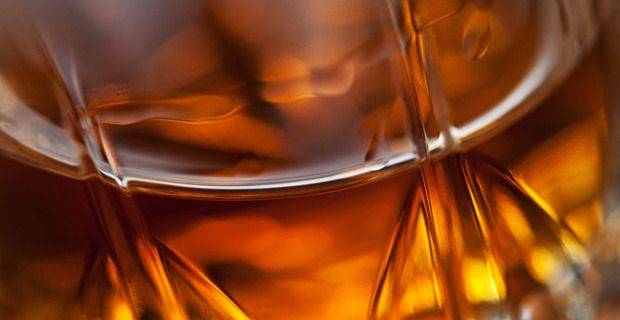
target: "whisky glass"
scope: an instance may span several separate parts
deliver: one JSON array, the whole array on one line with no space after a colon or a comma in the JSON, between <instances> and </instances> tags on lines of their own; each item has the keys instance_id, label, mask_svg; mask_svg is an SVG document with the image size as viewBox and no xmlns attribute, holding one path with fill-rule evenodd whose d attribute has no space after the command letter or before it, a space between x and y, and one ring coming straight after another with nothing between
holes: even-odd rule
<instances>
[{"instance_id":1,"label":"whisky glass","mask_svg":"<svg viewBox=\"0 0 620 320\"><path fill-rule=\"evenodd\" d=\"M178 319L593 319L601 313L598 302L605 273L598 267L599 249L606 219L613 210L615 121L612 48L615 41L608 17L615 11L613 1L581 0L466 0L416 1L338 0L176 1L154 0L7 0L0 4L0 185L0 317L8 319Z\"/></svg>"}]
</instances>

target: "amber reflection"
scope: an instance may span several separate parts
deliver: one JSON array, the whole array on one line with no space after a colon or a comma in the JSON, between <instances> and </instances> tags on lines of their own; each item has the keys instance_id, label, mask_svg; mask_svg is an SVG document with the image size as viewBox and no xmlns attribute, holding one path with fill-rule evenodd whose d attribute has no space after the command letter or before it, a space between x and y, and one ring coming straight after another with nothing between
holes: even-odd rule
<instances>
[{"instance_id":1,"label":"amber reflection","mask_svg":"<svg viewBox=\"0 0 620 320\"><path fill-rule=\"evenodd\" d=\"M600 226L609 144L604 86L596 48L555 94L506 131L469 150L423 163L400 175L334 192L286 198L276 192L263 199L243 201L193 200L176 195L130 194L97 181L76 181L41 171L0 158L0 319L356 319L559 318L563 311L587 305L591 275L587 245ZM428 92L422 69L408 70L406 57L399 50L397 36L384 8L366 0L355 6L346 1L271 1L280 11L260 3L236 0L195 6L170 13L174 18L160 20L162 28L137 28L132 19L118 20L114 12L76 1L67 1L67 14L56 22L76 46L74 63L81 71L79 106L85 120L94 120L97 140L104 145L103 156L122 175L136 168L161 177L171 173L214 177L251 178L333 170L387 159L392 155L413 150L412 135L418 134L410 110L415 109L429 137L438 131L427 95L413 102L403 83L412 71L415 88ZM396 28L421 31L434 59L453 123L462 124L490 107L512 87L530 61L534 42L528 35L544 32L528 13L537 6L529 1L471 1L402 1L398 9L410 12ZM24 102L57 123L56 77L47 74L55 55L42 62L38 49L30 56L23 53L34 38L55 43L53 39L27 32L21 37L0 37L0 73ZM70 28L85 22L74 17L105 23L106 28ZM57 77L68 76L62 67Z\"/></svg>"}]
</instances>

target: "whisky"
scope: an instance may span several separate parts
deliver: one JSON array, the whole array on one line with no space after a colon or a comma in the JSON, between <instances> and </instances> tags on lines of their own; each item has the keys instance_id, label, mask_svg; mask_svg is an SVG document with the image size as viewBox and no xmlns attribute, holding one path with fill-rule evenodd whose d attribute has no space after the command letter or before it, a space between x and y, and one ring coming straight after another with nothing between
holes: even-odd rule
<instances>
[{"instance_id":1,"label":"whisky","mask_svg":"<svg viewBox=\"0 0 620 320\"><path fill-rule=\"evenodd\" d=\"M278 192L272 192L268 199L216 201L136 192L130 195L96 181L77 181L3 159L1 175L2 315L3 319L161 318L268 319L361 319L369 312L374 319L450 319L468 316L480 318L502 315L513 318L529 309L542 319L560 317L559 308L583 299L588 256L585 248L602 221L602 197L609 146L607 106L599 51L594 49L553 96L507 130L467 152L448 156L396 175L366 184L321 194L281 198ZM566 290L563 299L553 304L554 290ZM577 275L568 288L559 285L572 275Z\"/></svg>"},{"instance_id":2,"label":"whisky","mask_svg":"<svg viewBox=\"0 0 620 320\"><path fill-rule=\"evenodd\" d=\"M163 36L113 25L114 11L64 1L69 10L63 21L53 14L38 22L53 28L30 33L28 27L1 21L0 43L0 147L4 152L0 162L0 319L589 319L595 317L598 280L588 248L602 225L613 145L613 124L605 51L587 14L578 19L565 2L493 1L397 2L393 3L318 1L311 16L302 4L275 1L263 6L237 1L208 4L193 0L170 14ZM97 30L68 29L73 51L63 47L56 31L76 23L71 10L88 13L93 21L104 21L117 45L129 45L121 30L140 40L127 50L96 52ZM18 17L32 9L25 6L8 6ZM524 90L522 79L545 80ZM264 10L276 8L286 13L274 18ZM515 86L522 89L523 97L510 95ZM569 39L570 51L557 37ZM158 14L148 13L139 17L149 20ZM194 17L190 25L182 24L186 16ZM545 58L560 61L553 68ZM594 2L576 1L574 7Z\"/></svg>"}]
</instances>

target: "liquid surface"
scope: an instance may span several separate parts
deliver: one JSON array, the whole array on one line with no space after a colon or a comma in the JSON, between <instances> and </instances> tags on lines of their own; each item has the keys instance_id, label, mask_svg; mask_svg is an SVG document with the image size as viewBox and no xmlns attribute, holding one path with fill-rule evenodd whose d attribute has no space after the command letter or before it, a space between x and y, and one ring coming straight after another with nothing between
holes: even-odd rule
<instances>
[{"instance_id":1,"label":"liquid surface","mask_svg":"<svg viewBox=\"0 0 620 320\"><path fill-rule=\"evenodd\" d=\"M281 198L274 191L269 199L248 201L191 200L183 197L138 193L128 195L97 180L79 181L45 172L2 158L0 174L0 319L321 319L589 319L597 312L592 309L590 257L585 249L602 221L602 196L610 147L606 91L599 49L590 52L564 84L540 106L505 131L470 150L425 163L402 174L330 193ZM484 47L466 49L473 56L483 55Z\"/></svg>"}]
</instances>

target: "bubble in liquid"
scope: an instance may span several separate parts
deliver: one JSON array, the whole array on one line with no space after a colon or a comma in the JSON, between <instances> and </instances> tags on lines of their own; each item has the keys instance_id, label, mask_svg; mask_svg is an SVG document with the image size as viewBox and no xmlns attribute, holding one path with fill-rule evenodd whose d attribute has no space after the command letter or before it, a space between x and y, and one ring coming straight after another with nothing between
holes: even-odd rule
<instances>
[{"instance_id":1,"label":"bubble in liquid","mask_svg":"<svg viewBox=\"0 0 620 320\"><path fill-rule=\"evenodd\" d=\"M469 17L464 28L463 37L463 48L465 57L470 60L475 61L483 58L487 53L491 43L491 27L488 15L482 12L477 12Z\"/></svg>"}]
</instances>

